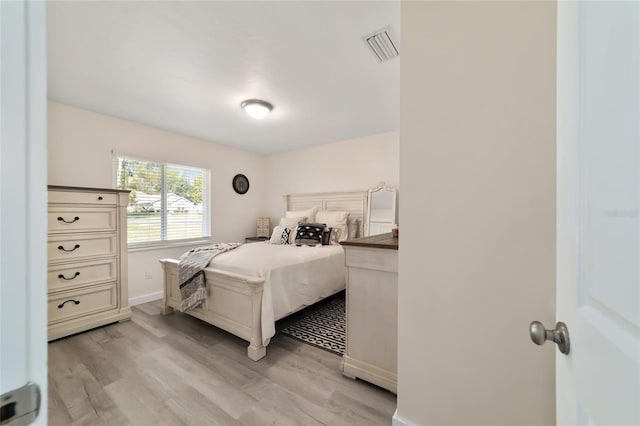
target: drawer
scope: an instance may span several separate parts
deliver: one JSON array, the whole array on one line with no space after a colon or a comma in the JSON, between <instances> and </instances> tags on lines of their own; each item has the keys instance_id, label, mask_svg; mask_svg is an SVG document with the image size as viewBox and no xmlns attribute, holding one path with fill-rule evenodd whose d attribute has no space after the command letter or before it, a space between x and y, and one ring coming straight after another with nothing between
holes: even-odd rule
<instances>
[{"instance_id":1,"label":"drawer","mask_svg":"<svg viewBox=\"0 0 640 426\"><path fill-rule=\"evenodd\" d=\"M89 258L104 256L115 256L117 253L117 236L115 233L107 234L83 235L65 234L57 236L50 236L48 243L48 259L49 263L57 263L67 261L85 260Z\"/></svg>"},{"instance_id":2,"label":"drawer","mask_svg":"<svg viewBox=\"0 0 640 426\"><path fill-rule=\"evenodd\" d=\"M66 264L55 266L49 266L47 278L49 292L65 290L82 286L112 281L117 279L117 260L114 258L100 261L84 262L80 262L72 264Z\"/></svg>"},{"instance_id":3,"label":"drawer","mask_svg":"<svg viewBox=\"0 0 640 426\"><path fill-rule=\"evenodd\" d=\"M117 194L108 192L102 192L98 191L94 192L71 192L50 190L48 193L48 202L58 204L90 204L114 206L117 204Z\"/></svg>"},{"instance_id":4,"label":"drawer","mask_svg":"<svg viewBox=\"0 0 640 426\"><path fill-rule=\"evenodd\" d=\"M50 294L48 300L48 312L49 324L55 323L80 317L108 310L117 308L117 288L115 283L89 287L81 290L68 291Z\"/></svg>"},{"instance_id":5,"label":"drawer","mask_svg":"<svg viewBox=\"0 0 640 426\"><path fill-rule=\"evenodd\" d=\"M347 267L352 267L398 273L398 250L361 247L345 246L345 263Z\"/></svg>"},{"instance_id":6,"label":"drawer","mask_svg":"<svg viewBox=\"0 0 640 426\"><path fill-rule=\"evenodd\" d=\"M48 229L50 234L55 233L68 233L79 232L102 231L115 231L117 214L116 208L83 208L71 206L63 207L52 207L50 206L48 210Z\"/></svg>"}]
</instances>

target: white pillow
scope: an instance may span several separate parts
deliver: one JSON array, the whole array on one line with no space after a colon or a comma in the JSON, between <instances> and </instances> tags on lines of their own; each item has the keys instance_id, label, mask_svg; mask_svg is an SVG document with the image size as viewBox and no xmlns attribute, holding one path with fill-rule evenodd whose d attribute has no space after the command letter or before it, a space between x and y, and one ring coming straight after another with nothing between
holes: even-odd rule
<instances>
[{"instance_id":1,"label":"white pillow","mask_svg":"<svg viewBox=\"0 0 640 426\"><path fill-rule=\"evenodd\" d=\"M316 214L318 210L317 206L309 209L305 210L293 211L287 211L285 216L286 218L299 217L304 216L308 220L304 221L307 222L312 223L316 221Z\"/></svg>"},{"instance_id":2,"label":"white pillow","mask_svg":"<svg viewBox=\"0 0 640 426\"><path fill-rule=\"evenodd\" d=\"M349 212L345 211L319 211L316 215L316 222L326 224L327 227L337 228L340 229L340 233L338 241L343 241L349 238L348 229L347 221L348 223Z\"/></svg>"},{"instance_id":3,"label":"white pillow","mask_svg":"<svg viewBox=\"0 0 640 426\"><path fill-rule=\"evenodd\" d=\"M275 226L272 233L271 237L269 241L270 244L274 244L278 245L282 244L281 239L282 233L285 227L281 226Z\"/></svg>"},{"instance_id":4,"label":"white pillow","mask_svg":"<svg viewBox=\"0 0 640 426\"><path fill-rule=\"evenodd\" d=\"M291 217L287 216L282 218L281 219L278 226L287 227L295 227L297 226L299 222L307 222L307 216Z\"/></svg>"}]
</instances>

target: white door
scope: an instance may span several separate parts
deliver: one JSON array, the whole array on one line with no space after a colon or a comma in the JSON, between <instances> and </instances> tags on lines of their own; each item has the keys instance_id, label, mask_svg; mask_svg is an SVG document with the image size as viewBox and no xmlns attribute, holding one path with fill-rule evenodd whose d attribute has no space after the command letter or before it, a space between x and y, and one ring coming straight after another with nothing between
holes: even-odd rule
<instances>
[{"instance_id":1,"label":"white door","mask_svg":"<svg viewBox=\"0 0 640 426\"><path fill-rule=\"evenodd\" d=\"M640 425L640 228L639 219L640 173L640 2L558 2L558 32L557 129L558 133L557 206L557 320L565 322L570 332L571 348L568 356L558 353L556 360L557 424Z\"/></svg>"},{"instance_id":2,"label":"white door","mask_svg":"<svg viewBox=\"0 0 640 426\"><path fill-rule=\"evenodd\" d=\"M0 1L0 93L1 97L0 120L0 369L0 394L10 393L0 403L3 418L17 419L28 408L26 400L16 390L31 381L39 386L42 404L36 423L47 424L47 334L46 233L47 162L46 143L46 19L44 2Z\"/></svg>"}]
</instances>

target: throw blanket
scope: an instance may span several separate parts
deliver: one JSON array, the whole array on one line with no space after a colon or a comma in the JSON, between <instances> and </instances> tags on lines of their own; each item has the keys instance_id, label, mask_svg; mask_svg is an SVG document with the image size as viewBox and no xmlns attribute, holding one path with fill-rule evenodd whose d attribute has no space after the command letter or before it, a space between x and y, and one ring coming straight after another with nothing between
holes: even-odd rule
<instances>
[{"instance_id":1,"label":"throw blanket","mask_svg":"<svg viewBox=\"0 0 640 426\"><path fill-rule=\"evenodd\" d=\"M196 308L207 298L207 293L204 270L212 259L219 254L232 250L240 246L242 243L221 243L204 247L195 248L185 253L179 258L178 271L178 279L181 296L181 312Z\"/></svg>"}]
</instances>

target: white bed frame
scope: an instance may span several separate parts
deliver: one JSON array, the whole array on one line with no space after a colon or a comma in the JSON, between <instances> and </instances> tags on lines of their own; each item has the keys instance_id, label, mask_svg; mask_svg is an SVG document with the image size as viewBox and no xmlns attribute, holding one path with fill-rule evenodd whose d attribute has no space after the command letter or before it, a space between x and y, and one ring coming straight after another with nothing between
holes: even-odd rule
<instances>
[{"instance_id":1,"label":"white bed frame","mask_svg":"<svg viewBox=\"0 0 640 426\"><path fill-rule=\"evenodd\" d=\"M250 359L257 361L266 355L261 329L261 308L264 279L237 274L209 267L204 270L209 294L202 306L186 313L227 331L249 342L247 352ZM318 210L349 211L351 220L358 220L358 236L364 235L364 225L367 221L367 205L368 191L359 191L285 195L285 210L304 210L316 206ZM178 259L162 259L161 263L164 271L164 293L162 314L169 314L180 307L180 294L177 276Z\"/></svg>"}]
</instances>

